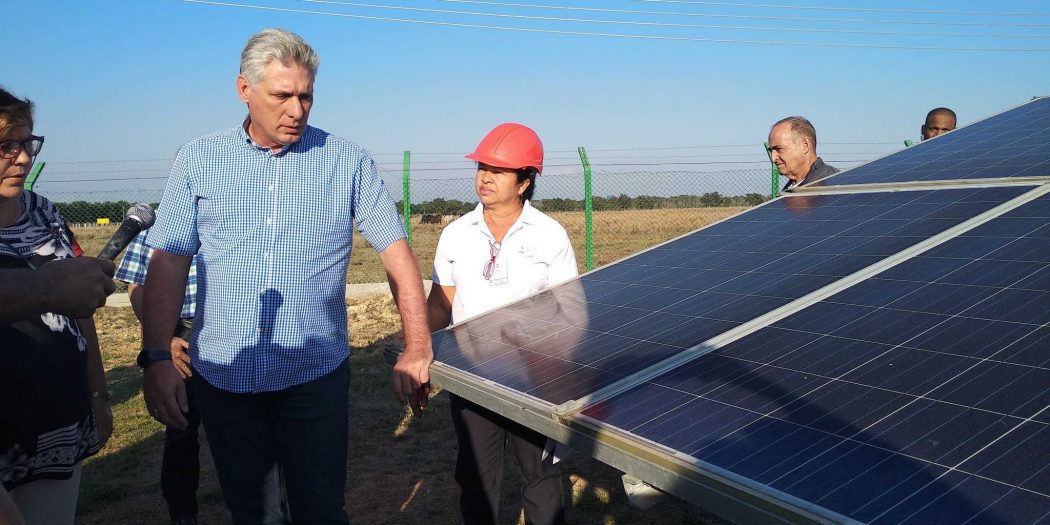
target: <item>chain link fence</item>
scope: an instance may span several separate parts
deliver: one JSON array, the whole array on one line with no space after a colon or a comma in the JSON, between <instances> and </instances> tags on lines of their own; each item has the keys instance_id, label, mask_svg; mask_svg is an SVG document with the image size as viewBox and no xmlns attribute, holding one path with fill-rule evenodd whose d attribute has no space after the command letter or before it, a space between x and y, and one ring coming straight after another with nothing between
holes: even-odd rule
<instances>
[{"instance_id":1,"label":"chain link fence","mask_svg":"<svg viewBox=\"0 0 1050 525\"><path fill-rule=\"evenodd\" d=\"M586 271L588 260L595 268L734 214L770 198L770 171L756 169L714 172L695 172L677 171L599 172L591 175L591 214L587 213L585 173L542 174L537 181L533 205L558 220L565 227L574 243L581 272ZM412 246L418 257L422 275L428 276L439 236L444 226L477 206L474 178L410 178L407 187L410 207L407 225ZM74 227L87 253L93 253L94 244L103 244L131 205L137 202L159 203L163 190L127 190L90 192L40 192L57 204L66 220ZM358 235L349 280L353 282L380 282L386 278L376 255ZM401 212L403 208L405 185L387 178L387 187ZM592 242L588 246L588 228Z\"/></svg>"},{"instance_id":2,"label":"chain link fence","mask_svg":"<svg viewBox=\"0 0 1050 525\"><path fill-rule=\"evenodd\" d=\"M591 213L589 222L585 194L586 179L583 173L539 176L532 205L563 223L574 242L582 270L586 269L588 247L586 243L588 222L592 232L591 266L600 266L718 220L765 201L769 197L770 173L766 170L738 170L719 172L599 172L591 176ZM418 251L427 250L442 226L474 208L478 204L472 179L424 179L411 181L410 188L412 244Z\"/></svg>"},{"instance_id":3,"label":"chain link fence","mask_svg":"<svg viewBox=\"0 0 1050 525\"><path fill-rule=\"evenodd\" d=\"M563 223L574 242L581 271L612 262L763 202L779 191L780 181L771 177L771 164L761 143L638 148L553 150L546 155L543 175L538 178L533 205ZM93 253L95 241L103 245L132 203L159 203L172 158L148 158L125 160L82 160L49 162L34 190L55 201L76 232L87 253ZM429 275L437 241L443 226L477 206L473 175L477 167L460 152L403 152L372 155L406 225L424 277ZM900 141L852 142L822 142L821 149L825 162L844 170L900 149ZM349 282L380 282L387 278L378 258L361 237L356 235Z\"/></svg>"}]
</instances>

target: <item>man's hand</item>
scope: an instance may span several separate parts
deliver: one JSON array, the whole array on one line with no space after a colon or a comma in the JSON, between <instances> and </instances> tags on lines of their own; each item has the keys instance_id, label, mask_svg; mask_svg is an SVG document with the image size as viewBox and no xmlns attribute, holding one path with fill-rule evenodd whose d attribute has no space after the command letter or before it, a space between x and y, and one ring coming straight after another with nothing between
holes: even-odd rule
<instances>
[{"instance_id":1,"label":"man's hand","mask_svg":"<svg viewBox=\"0 0 1050 525\"><path fill-rule=\"evenodd\" d=\"M411 407L414 415L419 418L427 406L429 399L430 385L429 366L433 359L433 353L430 347L423 349L410 349L406 347L394 367L392 381L395 395L403 403L408 403Z\"/></svg>"},{"instance_id":2,"label":"man's hand","mask_svg":"<svg viewBox=\"0 0 1050 525\"><path fill-rule=\"evenodd\" d=\"M146 406L151 416L164 425L184 430L188 424L184 414L189 411L187 395L184 383L180 373L176 366L165 361L157 361L146 368L144 375L144 393Z\"/></svg>"},{"instance_id":3,"label":"man's hand","mask_svg":"<svg viewBox=\"0 0 1050 525\"><path fill-rule=\"evenodd\" d=\"M113 419L110 402L104 399L95 396L92 400L92 408L97 430L99 436L100 446L105 446L113 431Z\"/></svg>"},{"instance_id":4,"label":"man's hand","mask_svg":"<svg viewBox=\"0 0 1050 525\"><path fill-rule=\"evenodd\" d=\"M170 350L172 355L172 363L178 371L182 378L186 379L192 376L192 370L190 367L190 357L188 353L189 341L177 336L172 338L170 346Z\"/></svg>"},{"instance_id":5,"label":"man's hand","mask_svg":"<svg viewBox=\"0 0 1050 525\"><path fill-rule=\"evenodd\" d=\"M116 268L112 261L91 257L78 257L67 259L55 260L43 265L37 270L49 285L43 288L45 295L44 299L46 311L76 318L90 317L98 307L105 306L106 298L116 289L112 277Z\"/></svg>"}]
</instances>

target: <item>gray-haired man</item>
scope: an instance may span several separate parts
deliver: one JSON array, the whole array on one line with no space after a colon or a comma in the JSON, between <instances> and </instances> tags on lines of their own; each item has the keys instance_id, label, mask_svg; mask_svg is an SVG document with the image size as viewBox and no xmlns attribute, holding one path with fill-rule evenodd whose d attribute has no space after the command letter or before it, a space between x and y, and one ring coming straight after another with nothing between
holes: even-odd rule
<instances>
[{"instance_id":1,"label":"gray-haired man","mask_svg":"<svg viewBox=\"0 0 1050 525\"><path fill-rule=\"evenodd\" d=\"M226 503L236 523L347 523L343 502L347 454L348 335L344 295L354 225L380 254L404 325L406 347L394 371L394 391L402 400L413 397L428 380L432 354L420 274L392 201L372 159L360 146L307 125L318 59L313 49L294 33L270 29L252 36L243 51L236 90L250 113L241 125L201 137L180 148L147 244L156 249L147 274L144 301L144 348L139 361L145 368L146 405L155 418L168 426L185 427L186 398L183 383L167 351L181 306L190 259L197 254L197 306L190 343L193 370L199 381L195 391Z\"/></svg>"},{"instance_id":2,"label":"gray-haired man","mask_svg":"<svg viewBox=\"0 0 1050 525\"><path fill-rule=\"evenodd\" d=\"M776 165L780 174L789 179L782 191L790 192L800 185L814 182L838 172L838 169L824 163L817 153L816 130L809 120L800 116L792 116L780 120L772 126L768 138L771 159Z\"/></svg>"}]
</instances>

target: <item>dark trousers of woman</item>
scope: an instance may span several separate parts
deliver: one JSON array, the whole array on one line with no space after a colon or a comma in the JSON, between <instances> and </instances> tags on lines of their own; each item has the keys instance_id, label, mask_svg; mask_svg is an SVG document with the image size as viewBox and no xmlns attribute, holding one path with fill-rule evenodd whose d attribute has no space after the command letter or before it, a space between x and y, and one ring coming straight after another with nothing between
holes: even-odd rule
<instances>
[{"instance_id":1,"label":"dark trousers of woman","mask_svg":"<svg viewBox=\"0 0 1050 525\"><path fill-rule=\"evenodd\" d=\"M349 374L346 360L331 372L315 380L278 391L249 394L232 393L215 387L199 376L195 391L225 502L235 524L349 524L344 507L344 491L347 471Z\"/></svg>"},{"instance_id":2,"label":"dark trousers of woman","mask_svg":"<svg viewBox=\"0 0 1050 525\"><path fill-rule=\"evenodd\" d=\"M198 511L198 503L196 495L199 485L199 476L200 468L198 430L201 422L193 386L196 378L192 376L185 381L189 410L185 415L188 422L187 428L181 430L174 427L166 427L160 481L163 496L167 504L170 516L173 524L184 524L195 523Z\"/></svg>"},{"instance_id":3,"label":"dark trousers of woman","mask_svg":"<svg viewBox=\"0 0 1050 525\"><path fill-rule=\"evenodd\" d=\"M553 463L553 454L541 460L547 438L543 435L458 396L450 394L450 408L458 442L458 450L455 477L461 489L460 508L462 522L466 525L488 525L498 523L505 448L509 447L522 472L524 485L520 493L527 525L564 524L564 504L560 468Z\"/></svg>"}]
</instances>

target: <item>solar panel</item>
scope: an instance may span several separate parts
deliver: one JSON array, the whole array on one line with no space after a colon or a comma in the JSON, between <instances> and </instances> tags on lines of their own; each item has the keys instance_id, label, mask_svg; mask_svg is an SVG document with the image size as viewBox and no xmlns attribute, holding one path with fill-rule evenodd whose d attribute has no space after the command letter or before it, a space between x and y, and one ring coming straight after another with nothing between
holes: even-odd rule
<instances>
[{"instance_id":1,"label":"solar panel","mask_svg":"<svg viewBox=\"0 0 1050 525\"><path fill-rule=\"evenodd\" d=\"M1028 186L787 197L675 240L551 290L434 335L435 360L555 406L585 396L847 276L1028 191Z\"/></svg>"},{"instance_id":2,"label":"solar panel","mask_svg":"<svg viewBox=\"0 0 1050 525\"><path fill-rule=\"evenodd\" d=\"M1012 178L1027 178L1050 177L1050 156L1045 155L1045 146L1050 143L1050 98L1039 98L1016 108L923 142L901 151L825 179L825 184L838 186L861 184Z\"/></svg>"},{"instance_id":3,"label":"solar panel","mask_svg":"<svg viewBox=\"0 0 1050 525\"><path fill-rule=\"evenodd\" d=\"M1050 99L1040 99L826 180L828 186L807 188L600 269L552 289L436 333L433 376L438 384L665 490L735 520L756 523L1032 523L1050 519L1050 273L1050 163L1042 152L1050 142Z\"/></svg>"},{"instance_id":4,"label":"solar panel","mask_svg":"<svg viewBox=\"0 0 1050 525\"><path fill-rule=\"evenodd\" d=\"M1034 523L1050 517L1050 284L1050 197L1043 196L948 242L629 391L586 409L581 415L610 432L615 428L694 458L699 468L718 467L755 481L755 489L784 494L818 505L830 516L874 523Z\"/></svg>"}]
</instances>

